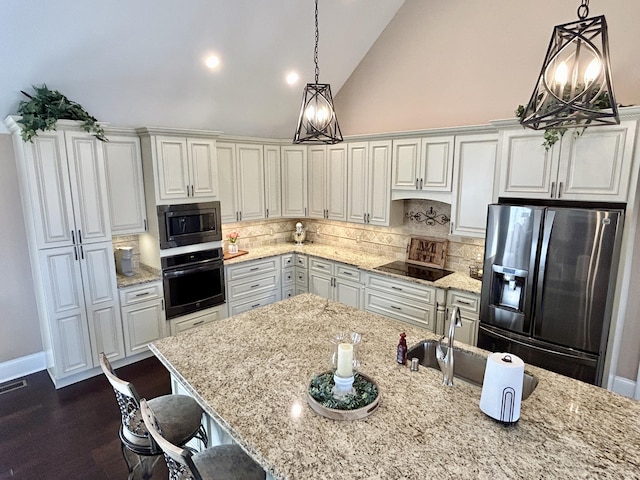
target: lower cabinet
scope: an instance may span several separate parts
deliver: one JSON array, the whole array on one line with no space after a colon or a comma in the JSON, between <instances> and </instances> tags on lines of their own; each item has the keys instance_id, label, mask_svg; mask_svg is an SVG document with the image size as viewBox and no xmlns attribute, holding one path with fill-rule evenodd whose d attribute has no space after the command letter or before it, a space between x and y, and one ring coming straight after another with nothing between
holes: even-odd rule
<instances>
[{"instance_id":1,"label":"lower cabinet","mask_svg":"<svg viewBox=\"0 0 640 480\"><path fill-rule=\"evenodd\" d=\"M309 264L309 271L308 278L309 292L333 300L349 305L356 308L362 309L362 286L360 283L360 271L355 267L323 259L315 258L311 258Z\"/></svg>"},{"instance_id":2,"label":"lower cabinet","mask_svg":"<svg viewBox=\"0 0 640 480\"><path fill-rule=\"evenodd\" d=\"M161 282L150 282L120 289L120 297L126 355L128 356L147 351L147 345L166 336L167 330L167 322L165 317L163 291Z\"/></svg>"},{"instance_id":3,"label":"lower cabinet","mask_svg":"<svg viewBox=\"0 0 640 480\"><path fill-rule=\"evenodd\" d=\"M437 326L436 307L436 297L444 291L434 287L417 283L401 280L371 273L367 273L365 280L365 295L364 306L365 310L419 326L435 332Z\"/></svg>"},{"instance_id":4,"label":"lower cabinet","mask_svg":"<svg viewBox=\"0 0 640 480\"><path fill-rule=\"evenodd\" d=\"M169 320L170 335L176 335L183 332L220 319L226 318L226 303L218 306L196 312Z\"/></svg>"},{"instance_id":5,"label":"lower cabinet","mask_svg":"<svg viewBox=\"0 0 640 480\"><path fill-rule=\"evenodd\" d=\"M292 253L281 256L282 270L282 300L299 294L308 292L308 286L307 267L308 259L306 255L296 253Z\"/></svg>"},{"instance_id":6,"label":"lower cabinet","mask_svg":"<svg viewBox=\"0 0 640 480\"><path fill-rule=\"evenodd\" d=\"M477 344L477 336L479 317L480 296L472 293L453 290L447 291L447 303L446 316L444 324L444 335L448 335L452 311L454 307L459 306L462 326L455 330L454 337L455 342L462 342L474 346Z\"/></svg>"},{"instance_id":7,"label":"lower cabinet","mask_svg":"<svg viewBox=\"0 0 640 480\"><path fill-rule=\"evenodd\" d=\"M228 312L230 316L234 315L279 301L282 297L281 282L281 264L280 257L271 257L266 259L244 262L226 267L225 273L227 292Z\"/></svg>"}]
</instances>

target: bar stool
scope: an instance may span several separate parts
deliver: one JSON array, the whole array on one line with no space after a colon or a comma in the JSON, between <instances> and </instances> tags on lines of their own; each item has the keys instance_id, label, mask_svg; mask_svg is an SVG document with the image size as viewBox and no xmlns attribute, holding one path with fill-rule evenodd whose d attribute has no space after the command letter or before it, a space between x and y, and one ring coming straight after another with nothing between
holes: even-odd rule
<instances>
[{"instance_id":1,"label":"bar stool","mask_svg":"<svg viewBox=\"0 0 640 480\"><path fill-rule=\"evenodd\" d=\"M169 471L169 478L174 479L213 480L263 480L267 477L265 471L255 462L237 445L221 445L207 448L201 452L194 453L189 447L183 448L177 446L168 440L168 436L165 432L163 422L154 415L153 407L150 400L141 399L141 407L142 417L147 430L163 452Z\"/></svg>"},{"instance_id":2,"label":"bar stool","mask_svg":"<svg viewBox=\"0 0 640 480\"><path fill-rule=\"evenodd\" d=\"M113 388L121 414L121 424L119 430L122 452L129 471L129 479L134 478L136 471L140 471L143 479L150 478L154 467L162 452L155 442L151 439L143 421L140 409L140 398L135 388L132 384L117 377L104 353L100 353L100 364L103 372ZM165 395L149 400L149 404L156 412L160 423L164 426L167 438L177 445L183 445L195 438L199 439L206 449L208 442L207 435L202 425L203 410L193 398L185 395Z\"/></svg>"}]
</instances>

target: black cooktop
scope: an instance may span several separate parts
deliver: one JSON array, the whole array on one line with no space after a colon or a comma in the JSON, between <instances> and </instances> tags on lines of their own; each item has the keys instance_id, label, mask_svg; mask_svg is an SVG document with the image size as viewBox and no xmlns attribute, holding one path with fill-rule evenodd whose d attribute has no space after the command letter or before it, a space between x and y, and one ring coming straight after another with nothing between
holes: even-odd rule
<instances>
[{"instance_id":1,"label":"black cooktop","mask_svg":"<svg viewBox=\"0 0 640 480\"><path fill-rule=\"evenodd\" d=\"M396 261L374 268L376 270L420 279L428 281L436 281L454 272L452 271L415 265L400 261Z\"/></svg>"}]
</instances>

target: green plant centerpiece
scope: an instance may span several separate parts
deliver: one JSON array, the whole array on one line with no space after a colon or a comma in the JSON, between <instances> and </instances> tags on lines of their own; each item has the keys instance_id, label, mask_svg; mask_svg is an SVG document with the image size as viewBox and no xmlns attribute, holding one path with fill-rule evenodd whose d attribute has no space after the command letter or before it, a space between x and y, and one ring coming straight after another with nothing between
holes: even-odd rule
<instances>
[{"instance_id":1,"label":"green plant centerpiece","mask_svg":"<svg viewBox=\"0 0 640 480\"><path fill-rule=\"evenodd\" d=\"M377 386L370 382L359 373L354 374L354 381L353 385L354 393L345 395L342 399L334 399L333 390L334 383L333 378L333 372L326 372L312 377L309 389L309 394L318 402L327 408L339 410L355 410L366 406L370 404L377 398L378 394Z\"/></svg>"},{"instance_id":2,"label":"green plant centerpiece","mask_svg":"<svg viewBox=\"0 0 640 480\"><path fill-rule=\"evenodd\" d=\"M34 96L22 91L20 92L30 100L19 102L18 112L22 117L18 122L23 126L22 137L24 141L32 141L39 131L55 130L57 121L61 119L68 120L74 120L82 122L81 127L85 131L94 134L98 140L107 141L103 128L97 123L97 119L91 115L79 104L70 100L57 90L51 90L44 84L40 86L32 86L35 92Z\"/></svg>"}]
</instances>

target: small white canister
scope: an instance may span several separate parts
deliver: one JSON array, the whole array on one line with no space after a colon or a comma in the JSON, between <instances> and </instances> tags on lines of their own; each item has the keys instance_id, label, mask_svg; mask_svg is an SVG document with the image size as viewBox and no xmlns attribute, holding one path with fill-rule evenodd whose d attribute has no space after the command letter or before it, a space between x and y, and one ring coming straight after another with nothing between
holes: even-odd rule
<instances>
[{"instance_id":1,"label":"small white canister","mask_svg":"<svg viewBox=\"0 0 640 480\"><path fill-rule=\"evenodd\" d=\"M520 417L524 370L524 362L518 357L512 354L495 352L491 354L487 359L480 403L480 409L489 416L503 423L515 423Z\"/></svg>"}]
</instances>

